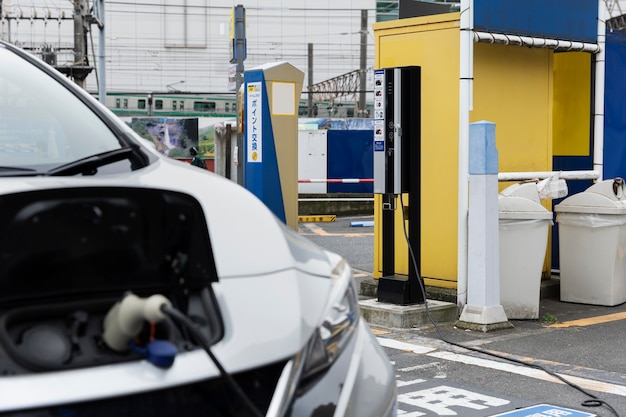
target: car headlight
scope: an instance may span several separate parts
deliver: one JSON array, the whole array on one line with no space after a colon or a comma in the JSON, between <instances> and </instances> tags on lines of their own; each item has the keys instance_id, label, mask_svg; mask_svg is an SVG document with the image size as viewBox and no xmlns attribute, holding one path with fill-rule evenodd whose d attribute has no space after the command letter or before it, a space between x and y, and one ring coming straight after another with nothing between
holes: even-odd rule
<instances>
[{"instance_id":1,"label":"car headlight","mask_svg":"<svg viewBox=\"0 0 626 417\"><path fill-rule=\"evenodd\" d=\"M358 299L351 268L345 260L341 259L331 273L332 286L323 320L309 341L307 345L302 372L301 380L307 380L330 366L343 351L354 333L359 318Z\"/></svg>"}]
</instances>

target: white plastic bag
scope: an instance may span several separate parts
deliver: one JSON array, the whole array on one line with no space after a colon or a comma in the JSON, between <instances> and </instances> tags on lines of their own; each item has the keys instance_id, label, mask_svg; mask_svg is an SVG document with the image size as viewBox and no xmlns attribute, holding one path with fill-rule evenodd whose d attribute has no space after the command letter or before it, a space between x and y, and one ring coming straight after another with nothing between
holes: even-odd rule
<instances>
[{"instance_id":1,"label":"white plastic bag","mask_svg":"<svg viewBox=\"0 0 626 417\"><path fill-rule=\"evenodd\" d=\"M560 178L558 173L550 177L544 179L538 182L537 185L539 196L541 200L545 200L562 198L568 195L568 189L567 184L565 180Z\"/></svg>"}]
</instances>

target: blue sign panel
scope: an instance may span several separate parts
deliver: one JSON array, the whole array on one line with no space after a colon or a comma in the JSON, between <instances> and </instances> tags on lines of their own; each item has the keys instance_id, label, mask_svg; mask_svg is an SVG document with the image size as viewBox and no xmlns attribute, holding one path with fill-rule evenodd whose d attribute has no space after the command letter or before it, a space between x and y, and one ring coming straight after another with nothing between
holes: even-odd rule
<instances>
[{"instance_id":1,"label":"blue sign panel","mask_svg":"<svg viewBox=\"0 0 626 417\"><path fill-rule=\"evenodd\" d=\"M327 134L327 178L332 179L373 179L373 130L329 130ZM369 182L360 182L358 183L329 183L327 186L327 193L373 193L373 183ZM347 155L351 155L348 159Z\"/></svg>"},{"instance_id":2,"label":"blue sign panel","mask_svg":"<svg viewBox=\"0 0 626 417\"><path fill-rule=\"evenodd\" d=\"M542 404L512 411L501 414L498 414L492 417L549 417L561 416L566 417L594 417L597 415L584 412L550 405Z\"/></svg>"},{"instance_id":3,"label":"blue sign panel","mask_svg":"<svg viewBox=\"0 0 626 417\"><path fill-rule=\"evenodd\" d=\"M598 0L535 0L513 1L491 0L474 0L474 29L479 31L555 39L593 43L597 43Z\"/></svg>"}]
</instances>

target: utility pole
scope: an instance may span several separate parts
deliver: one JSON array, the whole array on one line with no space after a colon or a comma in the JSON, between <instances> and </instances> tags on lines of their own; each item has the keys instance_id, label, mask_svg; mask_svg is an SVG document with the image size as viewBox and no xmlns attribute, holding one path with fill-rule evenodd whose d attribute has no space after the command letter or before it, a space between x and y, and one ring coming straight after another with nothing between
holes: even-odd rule
<instances>
[{"instance_id":1,"label":"utility pole","mask_svg":"<svg viewBox=\"0 0 626 417\"><path fill-rule=\"evenodd\" d=\"M4 39L10 43L12 43L11 34L11 28L10 19L6 19L7 18L7 16L4 16L4 11L3 10L2 0L0 0L0 16L3 16L5 19L2 19L3 25L4 27L4 21L6 20L7 24L7 30L6 39ZM3 39L1 35L3 34L0 31L0 39Z\"/></svg>"},{"instance_id":2,"label":"utility pole","mask_svg":"<svg viewBox=\"0 0 626 417\"><path fill-rule=\"evenodd\" d=\"M363 118L367 117L366 110L366 69L367 47L367 36L368 10L361 10L361 19L360 42L360 72L359 76L360 80L358 110L358 116Z\"/></svg>"},{"instance_id":3,"label":"utility pole","mask_svg":"<svg viewBox=\"0 0 626 417\"><path fill-rule=\"evenodd\" d=\"M88 30L88 24L85 18L87 14L88 6L86 0L74 0L74 11L73 15L74 23L74 64L82 65L87 63L88 58L87 53L87 49L86 34Z\"/></svg>"},{"instance_id":4,"label":"utility pole","mask_svg":"<svg viewBox=\"0 0 626 417\"><path fill-rule=\"evenodd\" d=\"M0 17L3 16L3 11L2 0L0 0ZM2 39L2 32L0 29L0 39ZM3 19L3 25L1 26L4 26L4 21ZM10 36L8 40L10 43Z\"/></svg>"},{"instance_id":5,"label":"utility pole","mask_svg":"<svg viewBox=\"0 0 626 417\"><path fill-rule=\"evenodd\" d=\"M72 77L75 83L85 90L86 85L85 81L92 69L89 65L87 41L87 34L89 30L90 18L88 11L88 5L87 0L73 0L74 8L73 16L74 24L74 61L71 65L58 68L61 72Z\"/></svg>"},{"instance_id":6,"label":"utility pole","mask_svg":"<svg viewBox=\"0 0 626 417\"><path fill-rule=\"evenodd\" d=\"M243 62L246 57L245 13L245 9L241 4L233 8L231 19L231 51L230 64L236 63L236 81L237 109L238 119L236 149L237 155L234 156L238 162L237 169L237 183L243 186L244 176L243 150L244 144L244 139L242 127L243 123L242 109L240 107L240 102L243 103L245 95L241 90L243 84L244 72L244 67ZM242 99L238 99L241 93ZM240 116L242 120L238 120Z\"/></svg>"},{"instance_id":7,"label":"utility pole","mask_svg":"<svg viewBox=\"0 0 626 417\"><path fill-rule=\"evenodd\" d=\"M94 0L94 13L93 20L97 25L99 29L99 37L98 68L97 77L98 83L98 97L100 102L106 105L106 85L105 46L105 0Z\"/></svg>"},{"instance_id":8,"label":"utility pole","mask_svg":"<svg viewBox=\"0 0 626 417\"><path fill-rule=\"evenodd\" d=\"M310 89L313 84L313 44L309 42L308 47L308 84L307 88L308 92L308 117L313 117L313 91Z\"/></svg>"}]
</instances>

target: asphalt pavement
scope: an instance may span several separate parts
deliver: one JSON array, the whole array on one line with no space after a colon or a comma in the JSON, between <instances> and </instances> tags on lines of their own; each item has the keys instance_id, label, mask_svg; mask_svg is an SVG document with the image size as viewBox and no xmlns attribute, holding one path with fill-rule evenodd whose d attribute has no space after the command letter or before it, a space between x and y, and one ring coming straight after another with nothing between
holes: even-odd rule
<instances>
[{"instance_id":1,"label":"asphalt pavement","mask_svg":"<svg viewBox=\"0 0 626 417\"><path fill-rule=\"evenodd\" d=\"M540 299L540 320L510 320L512 328L488 332L464 330L456 327L454 322L434 323L414 329L399 329L370 325L396 369L399 398L398 417L441 416L486 417L491 416L540 417L567 416L626 416L626 303L611 307L563 302L557 297ZM342 255L351 263L357 281L371 280L374 255L374 240L373 227L365 225L373 221L373 216L337 218L335 222L299 223L299 232L319 245Z\"/></svg>"}]
</instances>

